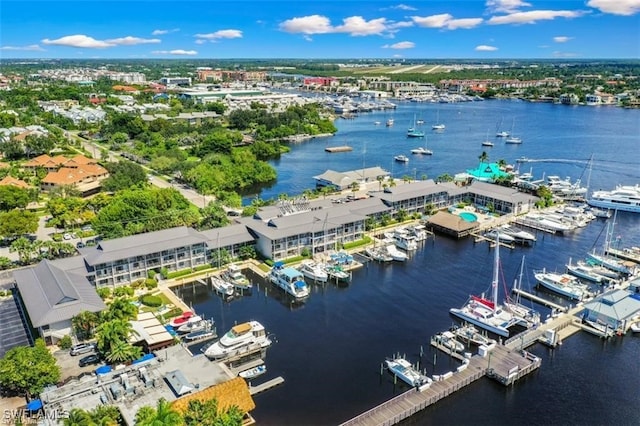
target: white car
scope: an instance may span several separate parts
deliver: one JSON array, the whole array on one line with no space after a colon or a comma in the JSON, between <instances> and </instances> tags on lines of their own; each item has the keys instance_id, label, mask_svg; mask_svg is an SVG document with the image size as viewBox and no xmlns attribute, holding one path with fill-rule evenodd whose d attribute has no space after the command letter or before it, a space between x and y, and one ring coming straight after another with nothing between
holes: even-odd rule
<instances>
[{"instance_id":1,"label":"white car","mask_svg":"<svg viewBox=\"0 0 640 426\"><path fill-rule=\"evenodd\" d=\"M71 234L67 233L66 232L63 236L63 239L66 240L70 240L72 239Z\"/></svg>"}]
</instances>

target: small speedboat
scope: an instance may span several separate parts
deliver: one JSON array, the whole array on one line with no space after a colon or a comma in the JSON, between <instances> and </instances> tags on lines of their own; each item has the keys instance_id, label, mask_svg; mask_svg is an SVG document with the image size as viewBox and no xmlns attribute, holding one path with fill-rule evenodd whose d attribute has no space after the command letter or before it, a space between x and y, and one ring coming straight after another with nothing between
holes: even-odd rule
<instances>
[{"instance_id":1,"label":"small speedboat","mask_svg":"<svg viewBox=\"0 0 640 426\"><path fill-rule=\"evenodd\" d=\"M402 154L398 155L397 154L394 158L394 160L398 162L402 162L406 163L409 162L409 158L406 156Z\"/></svg>"},{"instance_id":2,"label":"small speedboat","mask_svg":"<svg viewBox=\"0 0 640 426\"><path fill-rule=\"evenodd\" d=\"M239 373L239 376L247 380L249 380L259 376L267 372L266 366L263 364L247 370L245 370Z\"/></svg>"}]
</instances>

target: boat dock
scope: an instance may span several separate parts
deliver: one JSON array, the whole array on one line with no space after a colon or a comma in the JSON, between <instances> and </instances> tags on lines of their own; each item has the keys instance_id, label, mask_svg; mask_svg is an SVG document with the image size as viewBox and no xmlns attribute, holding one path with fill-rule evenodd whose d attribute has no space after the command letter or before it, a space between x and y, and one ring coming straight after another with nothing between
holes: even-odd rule
<instances>
[{"instance_id":1,"label":"boat dock","mask_svg":"<svg viewBox=\"0 0 640 426\"><path fill-rule=\"evenodd\" d=\"M233 367L228 367L233 377L237 376L240 372L254 368L264 364L263 358L259 358L242 364L238 364Z\"/></svg>"},{"instance_id":2,"label":"boat dock","mask_svg":"<svg viewBox=\"0 0 640 426\"><path fill-rule=\"evenodd\" d=\"M466 359L464 355L452 350L439 342L438 341L435 337L436 336L432 336L430 340L430 344L434 347L447 354L448 355L461 361L463 361Z\"/></svg>"},{"instance_id":3,"label":"boat dock","mask_svg":"<svg viewBox=\"0 0 640 426\"><path fill-rule=\"evenodd\" d=\"M490 247L494 248L496 243L495 238L490 238L476 232L470 232L470 235L474 237L474 243L484 242L488 242ZM515 249L515 242L507 243L503 241L499 241L500 246L503 247L511 249Z\"/></svg>"},{"instance_id":4,"label":"boat dock","mask_svg":"<svg viewBox=\"0 0 640 426\"><path fill-rule=\"evenodd\" d=\"M552 234L556 234L557 231L555 229L541 225L537 221L530 219L526 217L519 217L514 221L518 225L525 226L525 227L538 230Z\"/></svg>"},{"instance_id":5,"label":"boat dock","mask_svg":"<svg viewBox=\"0 0 640 426\"><path fill-rule=\"evenodd\" d=\"M513 292L524 297L537 303L554 309L560 312L566 312L568 308L554 303L548 300L522 290L521 289L513 288L512 291Z\"/></svg>"},{"instance_id":6,"label":"boat dock","mask_svg":"<svg viewBox=\"0 0 640 426\"><path fill-rule=\"evenodd\" d=\"M350 146L344 145L344 146L325 147L325 151L331 153L345 152L349 152L353 150L354 149Z\"/></svg>"},{"instance_id":7,"label":"boat dock","mask_svg":"<svg viewBox=\"0 0 640 426\"><path fill-rule=\"evenodd\" d=\"M253 396L260 393L280 385L284 383L284 378L280 376L269 380L265 382L255 386L249 384L249 391L252 397Z\"/></svg>"},{"instance_id":8,"label":"boat dock","mask_svg":"<svg viewBox=\"0 0 640 426\"><path fill-rule=\"evenodd\" d=\"M605 249L605 254L633 263L629 266L633 267L640 263L640 253L629 249L625 249L621 250L609 247Z\"/></svg>"}]
</instances>

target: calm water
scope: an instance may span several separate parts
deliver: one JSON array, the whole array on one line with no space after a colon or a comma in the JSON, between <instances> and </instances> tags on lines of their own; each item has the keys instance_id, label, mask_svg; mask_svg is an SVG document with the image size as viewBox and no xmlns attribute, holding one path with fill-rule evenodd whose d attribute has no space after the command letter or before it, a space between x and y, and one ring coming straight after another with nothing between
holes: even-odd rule
<instances>
[{"instance_id":1,"label":"calm water","mask_svg":"<svg viewBox=\"0 0 640 426\"><path fill-rule=\"evenodd\" d=\"M406 264L371 265L354 272L353 281L348 287L312 286L313 293L306 303L294 306L279 290L258 280L252 295L225 303L203 286L186 286L178 292L198 312L216 320L219 332L248 319L260 320L278 341L268 350L264 380L281 375L286 379L282 386L257 396L254 414L260 424L280 425L337 424L407 389L386 373L380 376L380 362L399 351L414 362L420 360L430 374L448 371L459 363L431 350L428 337L451 326L454 321L447 309L464 304L469 294L486 291L490 286L493 254L486 245L438 236L419 249ZM522 146L506 146L497 137L495 148L486 148L491 158L512 161L520 157L583 160L595 157L590 183L606 188L640 182L639 112L610 108L576 108L509 101L437 105L401 104L393 114L396 125L391 129L373 125L374 121L383 121L392 114L376 113L337 122L340 132L333 138L296 145L290 153L274 164L278 168L279 182L261 194L265 199L283 192L293 195L314 184L312 177L328 169L345 170L379 165L389 169L396 176L415 173L435 177L444 172L452 174L475 166L487 132L492 139L499 121L509 131L515 116L515 133L524 139ZM640 424L640 375L637 367L640 337L629 335L607 341L582 333L566 340L559 349L551 350L537 344L530 349L544 359L541 369L508 389L485 378L414 417L409 424L621 424ZM569 258L582 258L587 250L603 245L605 221L594 221L587 227L563 236L540 234L534 247L501 252L501 280L507 288L517 276L523 254L525 258L525 287L533 284L533 270L542 268L562 270ZM427 146L435 152L433 157L412 160L404 170L392 164L392 157L422 143L403 137L415 113L430 127L437 110L447 129L443 134L429 135ZM587 180L586 164L566 162L532 163L534 175L554 174ZM624 246L640 245L640 215L619 214L615 232ZM324 154L325 144L335 145L350 144L355 150L349 154ZM543 294L557 302L567 304L564 300Z\"/></svg>"}]
</instances>

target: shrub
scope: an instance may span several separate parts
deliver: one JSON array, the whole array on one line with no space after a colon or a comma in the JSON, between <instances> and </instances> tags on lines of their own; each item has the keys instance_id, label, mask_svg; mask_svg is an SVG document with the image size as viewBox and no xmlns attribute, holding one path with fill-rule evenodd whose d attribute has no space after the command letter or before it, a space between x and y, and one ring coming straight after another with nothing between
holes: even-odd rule
<instances>
[{"instance_id":1,"label":"shrub","mask_svg":"<svg viewBox=\"0 0 640 426\"><path fill-rule=\"evenodd\" d=\"M113 293L114 297L132 296L134 293L134 289L128 286L123 286L121 287L117 287L114 291Z\"/></svg>"},{"instance_id":2,"label":"shrub","mask_svg":"<svg viewBox=\"0 0 640 426\"><path fill-rule=\"evenodd\" d=\"M148 270L148 278L150 279L154 279L156 275L156 272L154 270L150 270L149 272Z\"/></svg>"},{"instance_id":3,"label":"shrub","mask_svg":"<svg viewBox=\"0 0 640 426\"><path fill-rule=\"evenodd\" d=\"M160 307L163 303L162 299L158 296L150 295L144 295L140 297L140 301L143 305L151 307Z\"/></svg>"},{"instance_id":4,"label":"shrub","mask_svg":"<svg viewBox=\"0 0 640 426\"><path fill-rule=\"evenodd\" d=\"M182 277L190 274L194 271L190 268L182 270L171 272L166 275L163 274L163 277L168 279L172 279Z\"/></svg>"},{"instance_id":5,"label":"shrub","mask_svg":"<svg viewBox=\"0 0 640 426\"><path fill-rule=\"evenodd\" d=\"M165 278L167 277L169 273L168 274L168 269L166 267L162 267L160 271L161 274L163 278Z\"/></svg>"},{"instance_id":6,"label":"shrub","mask_svg":"<svg viewBox=\"0 0 640 426\"><path fill-rule=\"evenodd\" d=\"M111 289L107 287L97 288L97 293L102 300L106 299L110 297L112 292L111 293Z\"/></svg>"},{"instance_id":7,"label":"shrub","mask_svg":"<svg viewBox=\"0 0 640 426\"><path fill-rule=\"evenodd\" d=\"M144 283L146 289L150 290L153 289L157 288L158 284L156 280L154 279L146 279Z\"/></svg>"},{"instance_id":8,"label":"shrub","mask_svg":"<svg viewBox=\"0 0 640 426\"><path fill-rule=\"evenodd\" d=\"M72 344L72 340L70 336L66 335L60 339L57 344L60 349L66 350L71 348Z\"/></svg>"}]
</instances>

